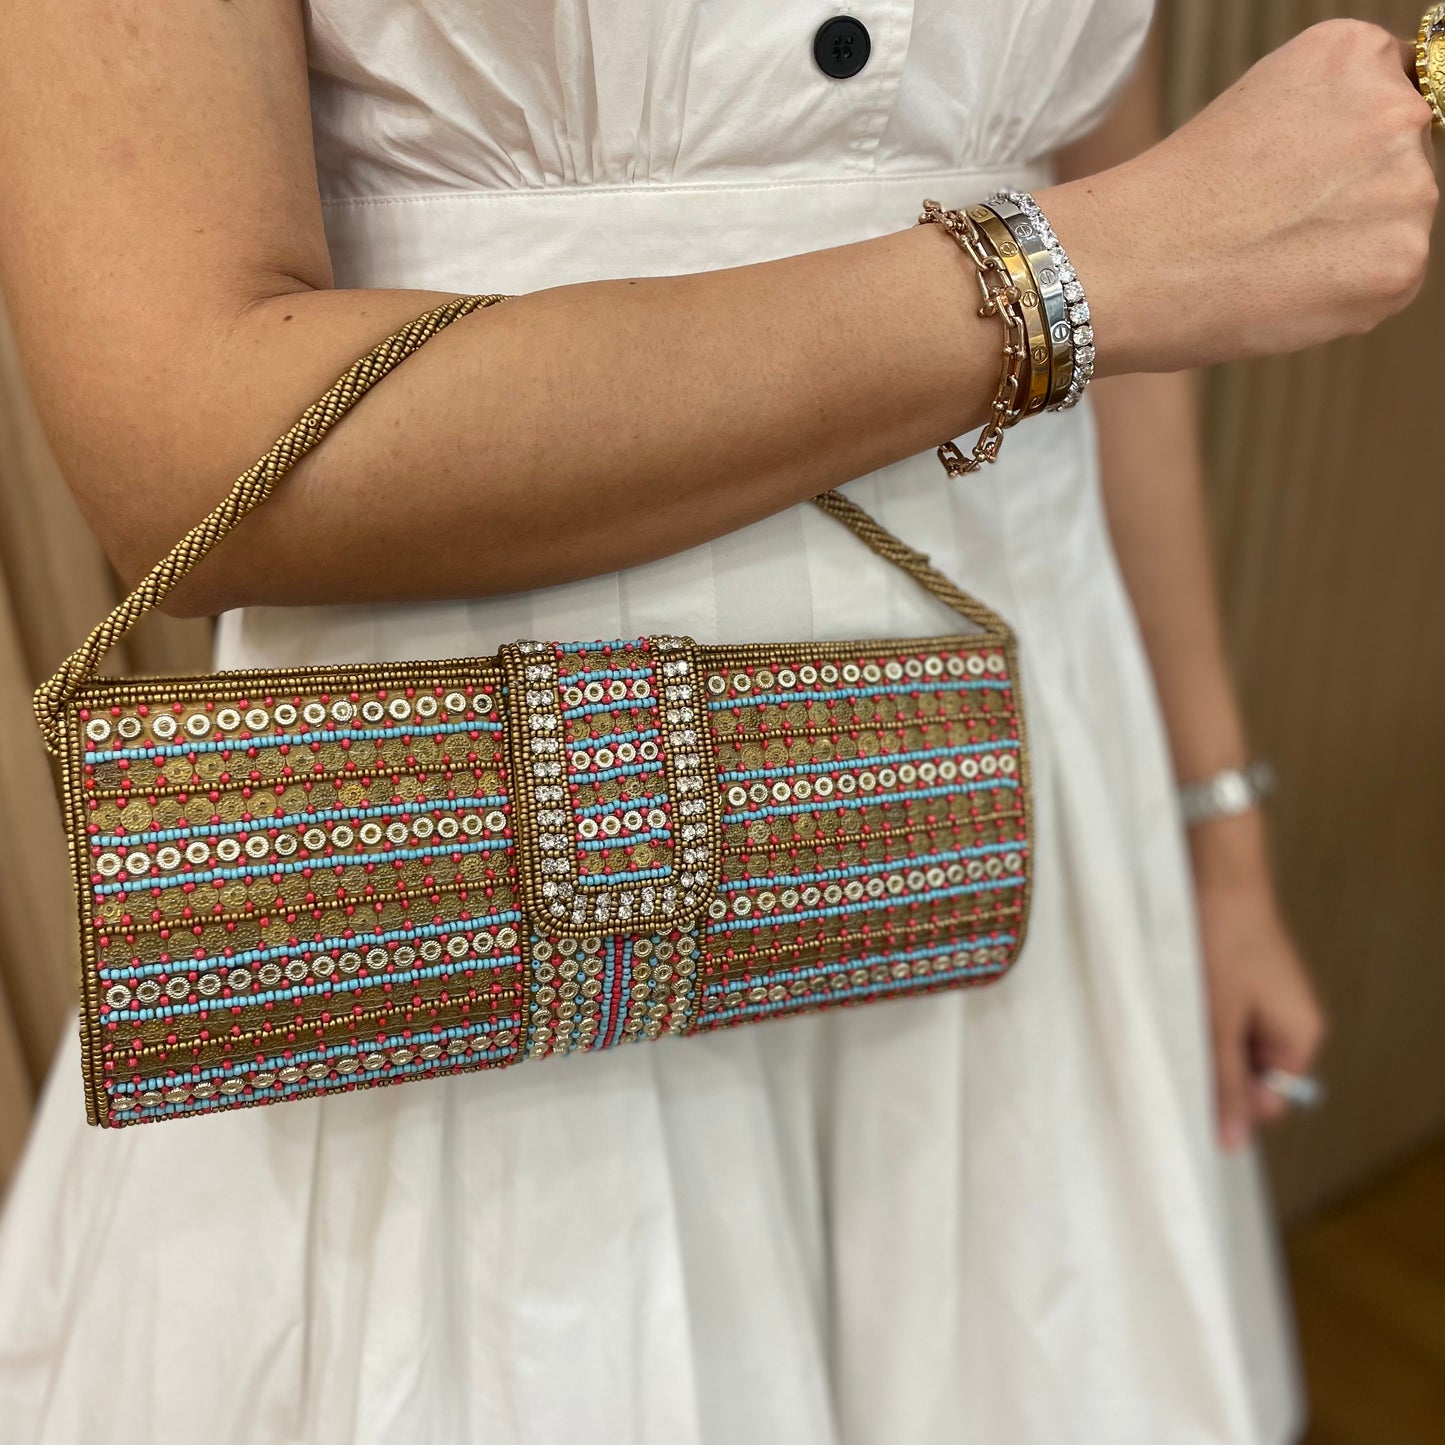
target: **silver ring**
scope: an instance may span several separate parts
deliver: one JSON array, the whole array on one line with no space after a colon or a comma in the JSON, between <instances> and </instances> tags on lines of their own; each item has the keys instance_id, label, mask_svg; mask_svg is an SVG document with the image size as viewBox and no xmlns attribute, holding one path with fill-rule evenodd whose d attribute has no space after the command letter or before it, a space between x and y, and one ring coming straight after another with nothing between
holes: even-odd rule
<instances>
[{"instance_id":1,"label":"silver ring","mask_svg":"<svg viewBox=\"0 0 1445 1445\"><path fill-rule=\"evenodd\" d=\"M1260 1083L1299 1108L1312 1109L1318 1107L1324 1100L1326 1092L1323 1084L1316 1076L1294 1073L1278 1068L1270 1068L1260 1076Z\"/></svg>"}]
</instances>

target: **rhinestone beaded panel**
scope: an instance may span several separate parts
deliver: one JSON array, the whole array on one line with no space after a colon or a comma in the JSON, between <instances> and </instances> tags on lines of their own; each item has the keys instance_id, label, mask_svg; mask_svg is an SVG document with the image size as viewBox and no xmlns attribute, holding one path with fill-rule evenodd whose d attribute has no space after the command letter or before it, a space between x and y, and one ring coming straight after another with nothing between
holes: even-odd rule
<instances>
[{"instance_id":1,"label":"rhinestone beaded panel","mask_svg":"<svg viewBox=\"0 0 1445 1445\"><path fill-rule=\"evenodd\" d=\"M82 1037L91 1122L127 1124L450 1073L999 977L1017 956L1027 913L1030 867L1027 765L1011 644L969 636L916 642L704 647L673 637L586 644L517 644L494 659L91 683L70 708L65 791L84 926Z\"/></svg>"}]
</instances>

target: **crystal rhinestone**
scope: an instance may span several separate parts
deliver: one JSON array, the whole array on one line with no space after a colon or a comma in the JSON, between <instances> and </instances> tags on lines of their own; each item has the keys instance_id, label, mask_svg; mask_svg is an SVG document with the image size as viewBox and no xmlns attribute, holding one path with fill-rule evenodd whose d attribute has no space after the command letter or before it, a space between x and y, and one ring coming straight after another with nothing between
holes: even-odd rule
<instances>
[{"instance_id":1,"label":"crystal rhinestone","mask_svg":"<svg viewBox=\"0 0 1445 1445\"><path fill-rule=\"evenodd\" d=\"M1075 327L1074 338L1076 346L1089 348L1093 346L1094 338L1093 328L1086 324Z\"/></svg>"}]
</instances>

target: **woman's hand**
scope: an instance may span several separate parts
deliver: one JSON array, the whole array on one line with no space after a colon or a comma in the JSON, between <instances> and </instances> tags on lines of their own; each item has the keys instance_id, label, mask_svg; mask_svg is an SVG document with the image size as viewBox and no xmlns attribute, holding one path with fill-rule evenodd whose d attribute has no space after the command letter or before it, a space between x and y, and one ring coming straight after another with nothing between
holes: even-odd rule
<instances>
[{"instance_id":1,"label":"woman's hand","mask_svg":"<svg viewBox=\"0 0 1445 1445\"><path fill-rule=\"evenodd\" d=\"M1199 824L1191 834L1210 1015L1220 1144L1227 1149L1241 1148L1255 1125L1273 1120L1286 1111L1285 1101L1258 1078L1270 1067L1303 1074L1310 1071L1325 1033L1325 1019L1295 944L1281 918L1269 872L1256 845L1259 832L1257 816Z\"/></svg>"},{"instance_id":2,"label":"woman's hand","mask_svg":"<svg viewBox=\"0 0 1445 1445\"><path fill-rule=\"evenodd\" d=\"M1331 20L1311 27L1262 60L1181 129L1123 165L1039 194L1090 295L1101 371L1172 370L1298 349L1372 328L1414 298L1424 278L1438 193L1433 168L1430 108L1412 80L1413 48L1384 29L1355 20Z\"/></svg>"}]
</instances>

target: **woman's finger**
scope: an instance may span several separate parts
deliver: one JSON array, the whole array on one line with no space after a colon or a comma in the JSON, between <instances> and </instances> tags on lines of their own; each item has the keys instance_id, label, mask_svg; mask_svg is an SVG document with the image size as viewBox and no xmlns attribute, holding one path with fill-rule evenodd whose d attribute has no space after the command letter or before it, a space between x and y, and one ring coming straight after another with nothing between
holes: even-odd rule
<instances>
[{"instance_id":1,"label":"woman's finger","mask_svg":"<svg viewBox=\"0 0 1445 1445\"><path fill-rule=\"evenodd\" d=\"M1213 1042L1219 1140L1225 1150L1237 1150L1247 1143L1252 1115L1251 1079L1243 1017L1233 1015L1215 1023Z\"/></svg>"}]
</instances>

